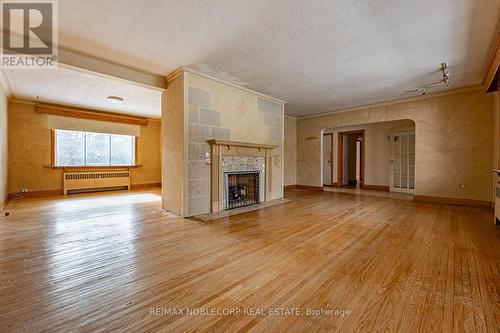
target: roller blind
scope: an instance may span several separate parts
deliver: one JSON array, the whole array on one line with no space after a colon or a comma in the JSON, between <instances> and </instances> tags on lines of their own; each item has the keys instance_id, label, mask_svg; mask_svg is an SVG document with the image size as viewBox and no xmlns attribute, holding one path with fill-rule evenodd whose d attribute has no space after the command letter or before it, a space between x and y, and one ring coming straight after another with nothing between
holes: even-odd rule
<instances>
[{"instance_id":1,"label":"roller blind","mask_svg":"<svg viewBox=\"0 0 500 333\"><path fill-rule=\"evenodd\" d=\"M90 132L103 133L126 135L137 136L141 135L141 125L125 124L119 123L85 119L52 115L48 114L47 117L47 129L55 129Z\"/></svg>"}]
</instances>

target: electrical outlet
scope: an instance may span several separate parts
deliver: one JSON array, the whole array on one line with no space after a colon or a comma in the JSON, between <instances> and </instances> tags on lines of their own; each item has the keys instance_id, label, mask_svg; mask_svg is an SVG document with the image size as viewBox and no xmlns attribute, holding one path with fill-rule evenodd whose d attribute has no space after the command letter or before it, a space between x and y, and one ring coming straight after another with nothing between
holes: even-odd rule
<instances>
[{"instance_id":1,"label":"electrical outlet","mask_svg":"<svg viewBox=\"0 0 500 333\"><path fill-rule=\"evenodd\" d=\"M465 184L464 183L460 183L460 189L465 189Z\"/></svg>"}]
</instances>

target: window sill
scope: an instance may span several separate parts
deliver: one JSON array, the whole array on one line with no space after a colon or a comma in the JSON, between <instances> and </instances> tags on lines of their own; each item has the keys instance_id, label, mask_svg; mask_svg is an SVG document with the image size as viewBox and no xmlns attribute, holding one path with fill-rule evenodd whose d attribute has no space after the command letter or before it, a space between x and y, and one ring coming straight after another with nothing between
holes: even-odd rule
<instances>
[{"instance_id":1,"label":"window sill","mask_svg":"<svg viewBox=\"0 0 500 333\"><path fill-rule=\"evenodd\" d=\"M83 171L81 170L92 170L90 171L99 170L113 170L118 169L122 170L124 169L129 170L138 168L143 166L141 165L131 165L129 166L46 166L46 168L49 168L53 170L61 170L66 171L66 170L70 171L77 170Z\"/></svg>"}]
</instances>

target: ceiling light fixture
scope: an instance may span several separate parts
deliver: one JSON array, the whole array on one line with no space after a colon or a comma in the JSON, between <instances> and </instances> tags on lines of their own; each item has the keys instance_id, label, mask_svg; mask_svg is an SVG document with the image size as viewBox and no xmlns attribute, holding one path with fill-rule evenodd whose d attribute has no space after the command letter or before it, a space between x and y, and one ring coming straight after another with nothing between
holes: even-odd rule
<instances>
[{"instance_id":1,"label":"ceiling light fixture","mask_svg":"<svg viewBox=\"0 0 500 333\"><path fill-rule=\"evenodd\" d=\"M121 104L125 101L124 100L122 97L117 96L108 96L107 99L108 102L116 104Z\"/></svg>"},{"instance_id":2,"label":"ceiling light fixture","mask_svg":"<svg viewBox=\"0 0 500 333\"><path fill-rule=\"evenodd\" d=\"M421 95L426 95L428 89L430 89L438 87L443 87L448 88L450 84L450 75L447 62L443 62L442 61L441 66L442 79L438 82L424 86L405 90L405 93L420 92L423 94Z\"/></svg>"}]
</instances>

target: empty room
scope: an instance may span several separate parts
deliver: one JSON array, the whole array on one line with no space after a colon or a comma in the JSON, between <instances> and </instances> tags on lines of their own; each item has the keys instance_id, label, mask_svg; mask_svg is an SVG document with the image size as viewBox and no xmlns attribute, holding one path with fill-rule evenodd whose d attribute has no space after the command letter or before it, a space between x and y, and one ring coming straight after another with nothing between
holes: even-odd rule
<instances>
[{"instance_id":1,"label":"empty room","mask_svg":"<svg viewBox=\"0 0 500 333\"><path fill-rule=\"evenodd\" d=\"M500 317L500 8L499 0L261 1L3 0L0 4L2 12L0 83L0 332L498 332Z\"/></svg>"}]
</instances>

